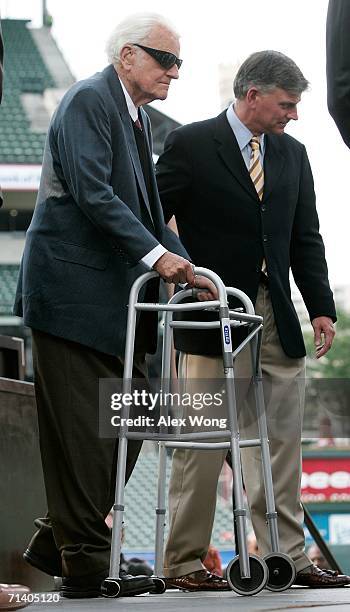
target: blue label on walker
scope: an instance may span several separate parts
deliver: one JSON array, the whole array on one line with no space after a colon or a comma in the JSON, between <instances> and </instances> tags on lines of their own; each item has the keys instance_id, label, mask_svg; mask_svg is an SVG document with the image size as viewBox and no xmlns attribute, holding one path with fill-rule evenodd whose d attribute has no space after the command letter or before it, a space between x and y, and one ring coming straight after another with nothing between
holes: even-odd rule
<instances>
[{"instance_id":1,"label":"blue label on walker","mask_svg":"<svg viewBox=\"0 0 350 612\"><path fill-rule=\"evenodd\" d=\"M225 352L230 352L232 347L231 346L231 342L230 323L230 319L226 318L223 318L221 322L222 326L223 340L223 347Z\"/></svg>"}]
</instances>

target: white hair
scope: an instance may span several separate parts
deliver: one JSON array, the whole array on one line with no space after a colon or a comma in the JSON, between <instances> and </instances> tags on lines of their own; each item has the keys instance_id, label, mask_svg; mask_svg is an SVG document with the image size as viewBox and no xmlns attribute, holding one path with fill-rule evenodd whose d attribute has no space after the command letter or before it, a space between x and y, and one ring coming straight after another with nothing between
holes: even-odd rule
<instances>
[{"instance_id":1,"label":"white hair","mask_svg":"<svg viewBox=\"0 0 350 612\"><path fill-rule=\"evenodd\" d=\"M154 26L161 25L179 37L179 35L170 21L158 13L145 12L132 15L126 18L118 24L109 37L106 44L106 51L109 63L116 64L120 62L120 53L125 44L130 43L144 43Z\"/></svg>"}]
</instances>

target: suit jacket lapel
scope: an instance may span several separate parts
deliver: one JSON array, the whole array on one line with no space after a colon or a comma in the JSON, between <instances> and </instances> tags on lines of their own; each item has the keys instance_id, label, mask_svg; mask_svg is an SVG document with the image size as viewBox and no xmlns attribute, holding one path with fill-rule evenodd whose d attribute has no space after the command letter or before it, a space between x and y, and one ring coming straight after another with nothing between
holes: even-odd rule
<instances>
[{"instance_id":1,"label":"suit jacket lapel","mask_svg":"<svg viewBox=\"0 0 350 612\"><path fill-rule=\"evenodd\" d=\"M150 124L150 120L148 114L140 106L140 114L141 122L144 132L146 139L147 146L149 155L149 162L152 168L151 177L153 195L152 218L154 224L157 232L164 224L164 218L161 204L159 196L157 183L152 152L152 138Z\"/></svg>"},{"instance_id":2,"label":"suit jacket lapel","mask_svg":"<svg viewBox=\"0 0 350 612\"><path fill-rule=\"evenodd\" d=\"M228 169L235 178L254 200L255 202L259 200L257 193L251 179L235 136L227 120L226 110L217 117L215 133L214 137L218 146L218 153L221 158Z\"/></svg>"},{"instance_id":3,"label":"suit jacket lapel","mask_svg":"<svg viewBox=\"0 0 350 612\"><path fill-rule=\"evenodd\" d=\"M145 204L152 219L152 217L149 200L143 174L139 157L131 120L126 103L124 94L117 74L113 66L111 65L106 68L107 75L112 91L113 96L116 99L117 107L123 123L125 137L126 141L134 168L135 173Z\"/></svg>"},{"instance_id":4,"label":"suit jacket lapel","mask_svg":"<svg viewBox=\"0 0 350 612\"><path fill-rule=\"evenodd\" d=\"M127 116L123 115L122 114L122 118L125 130L125 134L127 143L138 183L146 206L149 213L152 217L148 195L140 161L136 143L134 134L129 113L127 113Z\"/></svg>"},{"instance_id":5,"label":"suit jacket lapel","mask_svg":"<svg viewBox=\"0 0 350 612\"><path fill-rule=\"evenodd\" d=\"M282 171L285 164L285 159L280 142L282 136L266 135L265 140L265 147L266 145L264 160L264 188L263 201L265 201L269 196L279 180Z\"/></svg>"}]
</instances>

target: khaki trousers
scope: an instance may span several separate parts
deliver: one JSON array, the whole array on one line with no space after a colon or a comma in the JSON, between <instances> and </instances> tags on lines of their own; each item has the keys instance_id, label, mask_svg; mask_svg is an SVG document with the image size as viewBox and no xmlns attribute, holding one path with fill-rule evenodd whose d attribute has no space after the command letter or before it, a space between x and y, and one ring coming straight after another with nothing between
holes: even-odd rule
<instances>
[{"instance_id":1,"label":"khaki trousers","mask_svg":"<svg viewBox=\"0 0 350 612\"><path fill-rule=\"evenodd\" d=\"M264 317L264 326L261 353L261 363L263 375L265 403L270 444L270 451L281 551L291 556L298 572L310 566L311 562L304 552L303 513L300 500L301 462L301 440L304 400L305 360L287 357L282 348L276 327L268 289L260 285L256 306L256 313ZM196 451L185 449L176 449L173 454L172 468L169 491L170 528L165 552L164 571L166 577L178 577L204 568L202 562L206 555L210 542L215 512L218 479L227 451ZM257 539L260 556L270 552L269 534L266 522L266 508L259 447L242 449L242 465L244 481L254 529ZM255 407L252 401L250 348L246 347L235 360L235 377L237 381L237 401L241 439L257 438ZM190 379L206 378L213 379L223 379L222 358L184 354L181 360L179 378Z\"/></svg>"}]
</instances>

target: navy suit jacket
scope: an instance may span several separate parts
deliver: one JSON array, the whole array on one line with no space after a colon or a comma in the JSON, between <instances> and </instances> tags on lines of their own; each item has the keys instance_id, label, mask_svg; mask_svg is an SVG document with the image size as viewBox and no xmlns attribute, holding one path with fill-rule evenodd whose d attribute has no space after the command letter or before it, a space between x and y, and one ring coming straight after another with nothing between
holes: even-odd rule
<instances>
[{"instance_id":1,"label":"navy suit jacket","mask_svg":"<svg viewBox=\"0 0 350 612\"><path fill-rule=\"evenodd\" d=\"M147 268L139 261L161 242L166 248L183 256L188 257L178 238L165 224L152 167L153 198L150 203L142 171L130 117L115 68L111 65L100 73L76 84L65 94L51 121L46 142L40 186L33 218L28 231L21 267L14 313L24 317L24 323L33 328L74 341L112 355L124 355L128 297L132 283ZM150 164L152 164L150 122L145 112L141 111L143 125L149 148Z\"/></svg>"},{"instance_id":2,"label":"navy suit jacket","mask_svg":"<svg viewBox=\"0 0 350 612\"><path fill-rule=\"evenodd\" d=\"M255 304L259 284L263 257L267 263L271 297L280 340L285 353L291 357L301 357L306 353L299 321L291 299L289 273L291 268L311 318L326 314L335 320L335 308L328 280L323 241L320 235L311 170L304 145L287 135L267 135L264 162L265 181L263 198L260 202L236 140L224 111L218 117L179 128L167 137L164 152L157 162L157 181L166 221L175 213L181 239L195 264L210 268L220 275L226 284L243 290ZM178 349L197 354L218 354L220 350L219 335L213 330L208 331L178 332L176 343ZM233 340L241 339L235 330Z\"/></svg>"}]
</instances>

